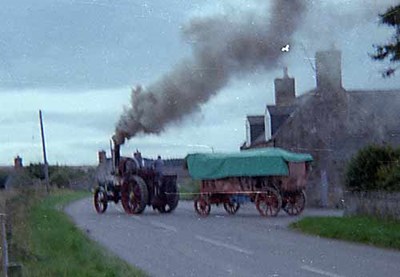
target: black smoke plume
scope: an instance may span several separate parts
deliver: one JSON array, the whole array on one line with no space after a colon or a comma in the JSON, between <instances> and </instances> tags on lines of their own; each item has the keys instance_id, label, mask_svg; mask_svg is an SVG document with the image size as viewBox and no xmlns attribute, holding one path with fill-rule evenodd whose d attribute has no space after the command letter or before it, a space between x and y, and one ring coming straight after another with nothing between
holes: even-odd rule
<instances>
[{"instance_id":1,"label":"black smoke plume","mask_svg":"<svg viewBox=\"0 0 400 277\"><path fill-rule=\"evenodd\" d=\"M192 19L188 26L184 30L184 36L192 45L193 56L181 62L157 82L147 87L144 91L139 87L132 91L131 102L131 107L124 111L117 125L114 139L117 144L121 144L128 139L140 133L161 133L169 123L176 122L199 109L201 104L205 103L228 83L229 79L235 75L249 72L255 69L262 67L268 70L275 67L282 56L281 48L292 43L291 38L300 24L305 12L305 0L275 0L264 13L253 10L239 16L235 15L220 15Z\"/></svg>"}]
</instances>

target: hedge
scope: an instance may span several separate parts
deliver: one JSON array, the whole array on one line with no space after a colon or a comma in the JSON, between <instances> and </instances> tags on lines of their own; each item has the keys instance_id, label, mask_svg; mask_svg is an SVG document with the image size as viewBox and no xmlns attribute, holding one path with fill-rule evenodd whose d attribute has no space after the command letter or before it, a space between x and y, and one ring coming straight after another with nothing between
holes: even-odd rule
<instances>
[{"instance_id":1,"label":"hedge","mask_svg":"<svg viewBox=\"0 0 400 277\"><path fill-rule=\"evenodd\" d=\"M345 186L350 191L376 191L380 190L387 191L400 191L400 149L395 149L390 146L369 145L362 149L352 158L347 167Z\"/></svg>"}]
</instances>

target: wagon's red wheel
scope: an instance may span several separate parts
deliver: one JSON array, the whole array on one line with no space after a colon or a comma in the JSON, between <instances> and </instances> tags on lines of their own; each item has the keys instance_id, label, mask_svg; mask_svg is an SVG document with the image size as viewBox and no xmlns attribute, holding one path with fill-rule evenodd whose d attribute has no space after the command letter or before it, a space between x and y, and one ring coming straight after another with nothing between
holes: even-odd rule
<instances>
[{"instance_id":1,"label":"wagon's red wheel","mask_svg":"<svg viewBox=\"0 0 400 277\"><path fill-rule=\"evenodd\" d=\"M225 209L227 213L232 215L236 213L239 209L240 208L240 204L238 203L234 203L236 202L229 201L228 203L224 203L224 209Z\"/></svg>"},{"instance_id":2,"label":"wagon's red wheel","mask_svg":"<svg viewBox=\"0 0 400 277\"><path fill-rule=\"evenodd\" d=\"M263 192L258 195L256 199L256 207L259 212L262 216L269 217L273 217L277 216L282 204L282 200L278 192L274 189L270 188L266 188Z\"/></svg>"},{"instance_id":3,"label":"wagon's red wheel","mask_svg":"<svg viewBox=\"0 0 400 277\"><path fill-rule=\"evenodd\" d=\"M94 193L94 202L95 210L100 214L104 213L106 210L108 205L108 201L106 193L103 189L97 188L96 189Z\"/></svg>"},{"instance_id":4,"label":"wagon's red wheel","mask_svg":"<svg viewBox=\"0 0 400 277\"><path fill-rule=\"evenodd\" d=\"M211 206L207 198L208 197L200 196L199 198L194 201L194 206L196 211L199 215L204 217L209 215L211 208Z\"/></svg>"},{"instance_id":5,"label":"wagon's red wheel","mask_svg":"<svg viewBox=\"0 0 400 277\"><path fill-rule=\"evenodd\" d=\"M284 211L290 215L293 216L298 215L304 210L306 202L306 195L303 189L301 191L293 193L290 193L285 196L285 203L283 206Z\"/></svg>"}]
</instances>

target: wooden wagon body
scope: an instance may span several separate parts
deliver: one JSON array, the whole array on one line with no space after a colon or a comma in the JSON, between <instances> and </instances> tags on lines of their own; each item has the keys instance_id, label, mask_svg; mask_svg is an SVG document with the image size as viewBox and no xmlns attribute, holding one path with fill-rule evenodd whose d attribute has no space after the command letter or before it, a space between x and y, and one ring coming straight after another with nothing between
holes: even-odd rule
<instances>
[{"instance_id":1,"label":"wooden wagon body","mask_svg":"<svg viewBox=\"0 0 400 277\"><path fill-rule=\"evenodd\" d=\"M255 150L231 154L196 154L188 155L187 162L190 175L195 179L201 180L200 193L194 203L195 209L200 215L205 216L209 214L213 204L222 205L229 214L233 214L237 212L241 204L248 202L254 202L259 213L264 216L276 216L282 207L289 215L297 215L303 211L306 200L305 189L312 156L305 154L299 154L276 148L268 148L259 150Z\"/></svg>"}]
</instances>

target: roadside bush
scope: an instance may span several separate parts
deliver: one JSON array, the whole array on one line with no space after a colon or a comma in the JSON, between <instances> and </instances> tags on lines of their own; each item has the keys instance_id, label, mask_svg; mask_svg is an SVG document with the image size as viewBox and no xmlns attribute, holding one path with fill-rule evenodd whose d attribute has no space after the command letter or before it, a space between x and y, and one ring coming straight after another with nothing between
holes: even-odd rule
<instances>
[{"instance_id":1,"label":"roadside bush","mask_svg":"<svg viewBox=\"0 0 400 277\"><path fill-rule=\"evenodd\" d=\"M389 192L394 191L400 191L400 166L399 161L394 164L395 165L383 167L378 170L378 177L381 184L382 189Z\"/></svg>"},{"instance_id":2,"label":"roadside bush","mask_svg":"<svg viewBox=\"0 0 400 277\"><path fill-rule=\"evenodd\" d=\"M24 169L17 170L10 172L10 173L6 182L7 184L7 186L15 188L21 188L29 186L34 184L34 183L29 173L23 168Z\"/></svg>"},{"instance_id":3,"label":"roadside bush","mask_svg":"<svg viewBox=\"0 0 400 277\"><path fill-rule=\"evenodd\" d=\"M27 166L29 174L33 177L32 178L43 180L45 179L45 176L43 168L43 164L39 163L34 163L36 164L30 163L28 167Z\"/></svg>"},{"instance_id":4,"label":"roadside bush","mask_svg":"<svg viewBox=\"0 0 400 277\"><path fill-rule=\"evenodd\" d=\"M59 188L64 187L69 187L70 181L69 175L67 171L65 170L60 169L51 174L50 179L50 184Z\"/></svg>"},{"instance_id":5,"label":"roadside bush","mask_svg":"<svg viewBox=\"0 0 400 277\"><path fill-rule=\"evenodd\" d=\"M94 169L89 169L83 170L78 167L67 166L57 165L49 165L49 181L52 186L63 187L68 188L77 184L81 186L86 188L91 186L95 174ZM37 163L35 164L30 164L27 168L28 172L32 179L37 179L44 180L44 168L43 164Z\"/></svg>"},{"instance_id":6,"label":"roadside bush","mask_svg":"<svg viewBox=\"0 0 400 277\"><path fill-rule=\"evenodd\" d=\"M352 158L347 167L346 177L346 181L345 183L348 190L353 191L375 191L379 190L394 191L400 191L400 168L398 164L400 160L400 150L396 150L389 146L370 145L362 149Z\"/></svg>"},{"instance_id":7,"label":"roadside bush","mask_svg":"<svg viewBox=\"0 0 400 277\"><path fill-rule=\"evenodd\" d=\"M5 171L0 170L0 188L4 188L7 180L8 178L9 173Z\"/></svg>"}]
</instances>

